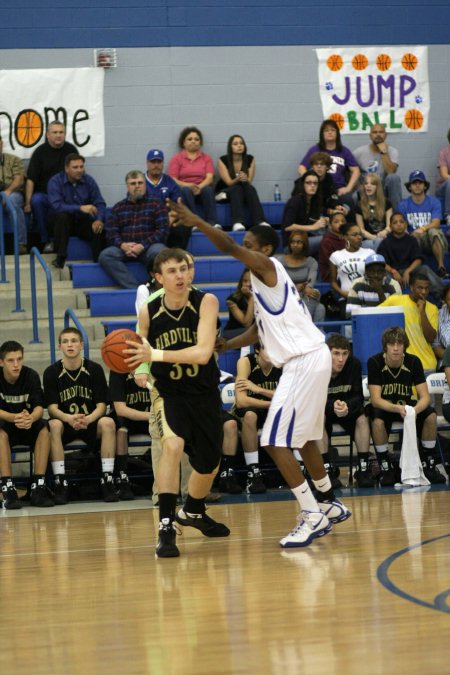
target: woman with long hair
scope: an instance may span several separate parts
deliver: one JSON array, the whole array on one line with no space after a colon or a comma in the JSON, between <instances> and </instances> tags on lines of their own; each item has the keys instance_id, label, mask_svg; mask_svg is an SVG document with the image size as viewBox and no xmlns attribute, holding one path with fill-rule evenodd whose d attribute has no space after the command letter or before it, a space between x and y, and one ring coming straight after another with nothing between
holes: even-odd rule
<instances>
[{"instance_id":1,"label":"woman with long hair","mask_svg":"<svg viewBox=\"0 0 450 675\"><path fill-rule=\"evenodd\" d=\"M310 170L304 173L301 179L300 193L288 200L283 215L282 227L283 241L285 245L291 232L305 232L309 239L309 251L312 256L317 257L321 240L327 229L328 223L328 218L322 214L323 208L322 200L319 191L319 177L314 171Z\"/></svg>"},{"instance_id":2,"label":"woman with long hair","mask_svg":"<svg viewBox=\"0 0 450 675\"><path fill-rule=\"evenodd\" d=\"M389 226L392 213L392 207L389 201L385 197L381 180L377 174L369 173L365 177L361 189L361 194L359 203L356 207L356 221L360 228L364 239L363 246L376 250L383 239L389 234L390 230Z\"/></svg>"},{"instance_id":3,"label":"woman with long hair","mask_svg":"<svg viewBox=\"0 0 450 675\"><path fill-rule=\"evenodd\" d=\"M263 209L257 191L252 184L255 174L256 165L254 157L247 153L247 147L243 137L236 134L229 138L227 145L227 154L220 157L217 167L220 178L216 186L216 199L222 194L230 201L233 231L245 230L244 219L244 207L248 206L251 226L259 224L265 224Z\"/></svg>"},{"instance_id":4,"label":"woman with long hair","mask_svg":"<svg viewBox=\"0 0 450 675\"><path fill-rule=\"evenodd\" d=\"M227 340L244 332L254 322L254 303L251 288L250 270L246 268L241 275L236 289L226 300L229 312L229 319L223 330L223 335Z\"/></svg>"},{"instance_id":5,"label":"woman with long hair","mask_svg":"<svg viewBox=\"0 0 450 675\"><path fill-rule=\"evenodd\" d=\"M294 231L290 233L287 248L287 253L276 256L283 265L296 287L303 301L308 308L314 323L325 320L325 307L319 302L320 296L320 292L313 287L317 278L318 264L316 260L308 255L308 250L309 242L307 234L303 232Z\"/></svg>"}]
</instances>

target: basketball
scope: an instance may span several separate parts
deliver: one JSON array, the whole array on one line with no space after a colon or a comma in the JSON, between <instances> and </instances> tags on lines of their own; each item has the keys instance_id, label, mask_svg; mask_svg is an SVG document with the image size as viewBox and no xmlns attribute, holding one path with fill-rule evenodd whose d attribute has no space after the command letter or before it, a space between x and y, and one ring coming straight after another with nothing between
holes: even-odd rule
<instances>
[{"instance_id":1,"label":"basketball","mask_svg":"<svg viewBox=\"0 0 450 675\"><path fill-rule=\"evenodd\" d=\"M404 118L406 126L410 129L415 130L419 129L422 127L424 120L423 114L418 110L414 109L409 109L405 114L405 118Z\"/></svg>"},{"instance_id":2,"label":"basketball","mask_svg":"<svg viewBox=\"0 0 450 675\"><path fill-rule=\"evenodd\" d=\"M391 60L390 56L386 54L379 54L376 60L376 63L377 67L380 71L384 71L388 70L391 66L392 61Z\"/></svg>"},{"instance_id":3,"label":"basketball","mask_svg":"<svg viewBox=\"0 0 450 675\"><path fill-rule=\"evenodd\" d=\"M108 334L104 339L101 348L101 353L103 361L108 368L114 372L123 374L131 372L134 368L125 363L125 359L131 356L122 352L131 347L126 344L126 340L138 342L142 342L141 336L129 329L117 329Z\"/></svg>"},{"instance_id":4,"label":"basketball","mask_svg":"<svg viewBox=\"0 0 450 675\"><path fill-rule=\"evenodd\" d=\"M354 69L360 71L366 69L368 65L368 61L367 57L363 54L358 54L353 57L352 61L352 65Z\"/></svg>"},{"instance_id":5,"label":"basketball","mask_svg":"<svg viewBox=\"0 0 450 675\"><path fill-rule=\"evenodd\" d=\"M43 125L41 117L33 109L27 109L21 111L18 115L15 124L15 134L19 144L24 147L32 147L41 139L43 132Z\"/></svg>"},{"instance_id":6,"label":"basketball","mask_svg":"<svg viewBox=\"0 0 450 675\"><path fill-rule=\"evenodd\" d=\"M342 130L344 126L345 121L343 115L339 113L334 113L328 116L330 117L328 118L334 120L337 124L340 130Z\"/></svg>"},{"instance_id":7,"label":"basketball","mask_svg":"<svg viewBox=\"0 0 450 675\"><path fill-rule=\"evenodd\" d=\"M410 53L405 53L401 61L401 63L404 69L410 71L415 70L418 64L418 59L414 54Z\"/></svg>"},{"instance_id":8,"label":"basketball","mask_svg":"<svg viewBox=\"0 0 450 675\"><path fill-rule=\"evenodd\" d=\"M327 60L327 65L330 70L334 72L339 71L343 66L343 61L342 57L338 54L334 54L330 56L329 56Z\"/></svg>"}]
</instances>

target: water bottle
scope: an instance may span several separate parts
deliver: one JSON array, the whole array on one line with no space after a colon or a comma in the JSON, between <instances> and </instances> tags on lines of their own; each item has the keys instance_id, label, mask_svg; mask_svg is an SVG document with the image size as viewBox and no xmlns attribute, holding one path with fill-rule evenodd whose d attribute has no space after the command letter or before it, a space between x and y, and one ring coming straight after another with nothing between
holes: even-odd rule
<instances>
[{"instance_id":1,"label":"water bottle","mask_svg":"<svg viewBox=\"0 0 450 675\"><path fill-rule=\"evenodd\" d=\"M278 184L275 184L274 189L274 201L277 202L281 202L281 193Z\"/></svg>"}]
</instances>

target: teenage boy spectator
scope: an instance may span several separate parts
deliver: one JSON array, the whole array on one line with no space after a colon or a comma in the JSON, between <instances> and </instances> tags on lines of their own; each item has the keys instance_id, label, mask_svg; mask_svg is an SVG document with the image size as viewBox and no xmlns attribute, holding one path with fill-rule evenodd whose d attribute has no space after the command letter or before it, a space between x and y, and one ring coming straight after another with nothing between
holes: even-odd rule
<instances>
[{"instance_id":1,"label":"teenage boy spectator","mask_svg":"<svg viewBox=\"0 0 450 675\"><path fill-rule=\"evenodd\" d=\"M57 120L48 124L45 142L34 150L28 166L25 190L25 202L24 209L25 213L33 213L34 222L38 230L41 241L44 246L43 253L50 253L54 251L53 242L49 241L49 235L47 229L47 215L50 207L47 194L48 181L55 175L64 170L66 156L70 153L78 153L77 147L65 140L66 129L63 123Z\"/></svg>"},{"instance_id":2,"label":"teenage boy spectator","mask_svg":"<svg viewBox=\"0 0 450 675\"><path fill-rule=\"evenodd\" d=\"M444 483L445 479L436 468L436 448L437 422L435 410L430 406L430 398L421 361L417 356L407 352L409 341L406 333L401 327L393 327L384 331L382 338L382 352L370 357L368 361L368 383L370 394L369 414L371 419L371 431L381 471L380 478L380 486L393 486L398 479L398 470L388 453L388 438L393 421L403 421L406 415L405 405L413 406L415 410L417 434L421 440L420 454L425 475L431 483Z\"/></svg>"},{"instance_id":3,"label":"teenage boy spectator","mask_svg":"<svg viewBox=\"0 0 450 675\"><path fill-rule=\"evenodd\" d=\"M54 502L46 488L45 480L50 448L48 424L42 419L44 410L44 398L39 376L35 371L23 364L24 347L16 341L7 341L0 346L0 470L3 507L7 509L20 509L22 504L18 497L12 476L11 455L11 447L18 444L31 446L34 454L34 472L30 492L30 505L38 507L54 507Z\"/></svg>"},{"instance_id":4,"label":"teenage boy spectator","mask_svg":"<svg viewBox=\"0 0 450 675\"><path fill-rule=\"evenodd\" d=\"M0 192L3 192L9 199L16 215L18 236L19 255L23 255L27 253L27 230L23 208L24 204L23 189L25 172L22 160L18 156L3 152L3 141L0 135Z\"/></svg>"},{"instance_id":5,"label":"teenage boy spectator","mask_svg":"<svg viewBox=\"0 0 450 675\"><path fill-rule=\"evenodd\" d=\"M100 365L82 356L84 345L81 332L75 328L65 328L59 335L59 345L63 356L61 360L51 365L45 370L43 378L45 398L50 418L49 422L51 439L51 462L55 478L54 488L56 504L66 504L69 499L69 491L65 472L64 445L76 439L84 440L88 448L95 448L97 439L101 441L100 453L102 469L101 488L104 502L116 502L119 498L116 493L113 477L116 442L116 428L113 419L106 416L107 384L103 369Z\"/></svg>"},{"instance_id":6,"label":"teenage boy spectator","mask_svg":"<svg viewBox=\"0 0 450 675\"><path fill-rule=\"evenodd\" d=\"M383 124L374 124L371 128L369 134L371 143L369 145L359 146L353 153L360 167L362 178L369 173L374 173L378 175L382 182L384 192L395 210L402 197L402 190L401 179L397 172L399 161L399 154L397 149L389 145L386 141L387 133Z\"/></svg>"},{"instance_id":7,"label":"teenage boy spectator","mask_svg":"<svg viewBox=\"0 0 450 675\"><path fill-rule=\"evenodd\" d=\"M364 276L354 280L348 294L346 304L346 315L350 317L355 309L361 307L374 307L379 305L388 297L394 294L401 294L402 290L400 284L395 280L386 277L385 261L384 257L378 254L374 254L365 259L365 272Z\"/></svg>"},{"instance_id":8,"label":"teenage boy spectator","mask_svg":"<svg viewBox=\"0 0 450 675\"><path fill-rule=\"evenodd\" d=\"M397 210L404 215L408 223L408 230L418 239L422 252L428 255L433 254L437 262L437 272L440 277L445 279L448 275L444 263L444 255L448 248L448 242L440 227L442 215L441 204L437 198L427 195L430 184L426 179L425 174L419 170L415 170L409 175L409 180L405 185L411 196L401 201L398 205Z\"/></svg>"},{"instance_id":9,"label":"teenage boy spectator","mask_svg":"<svg viewBox=\"0 0 450 675\"><path fill-rule=\"evenodd\" d=\"M340 232L342 226L346 224L346 217L341 213L335 213L330 218L327 232L323 236L319 248L319 258L318 256L320 275L322 281L330 281L330 274L329 259L333 252L344 249L345 247L345 241Z\"/></svg>"},{"instance_id":10,"label":"teenage boy spectator","mask_svg":"<svg viewBox=\"0 0 450 675\"><path fill-rule=\"evenodd\" d=\"M358 467L354 476L357 482L358 487L373 487L375 483L369 464L370 430L368 420L364 412L364 398L362 386L361 362L351 354L351 346L349 340L340 334L331 334L326 341L332 355L332 369L325 412L325 427L321 450L325 467L330 476L330 480L338 480L338 469L333 467L328 450L333 424L338 424L354 437L358 454Z\"/></svg>"}]
</instances>

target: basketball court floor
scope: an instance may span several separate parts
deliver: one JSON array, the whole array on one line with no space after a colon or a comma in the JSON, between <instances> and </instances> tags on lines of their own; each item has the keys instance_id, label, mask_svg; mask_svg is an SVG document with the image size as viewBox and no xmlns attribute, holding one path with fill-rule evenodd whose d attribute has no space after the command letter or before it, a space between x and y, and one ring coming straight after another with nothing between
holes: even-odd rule
<instances>
[{"instance_id":1,"label":"basketball court floor","mask_svg":"<svg viewBox=\"0 0 450 675\"><path fill-rule=\"evenodd\" d=\"M341 496L354 516L305 549L282 550L278 541L295 525L297 506L287 490L273 490L265 495L228 497L208 509L211 516L228 524L232 533L227 539L206 539L199 532L187 529L177 538L181 557L156 561L154 552L159 514L147 498L118 504L78 503L46 510L31 509L0 513L1 672L10 675L134 675L267 674L285 675L309 673L329 675L450 674L450 487L434 486L430 488L369 490L343 489Z\"/></svg>"}]
</instances>

